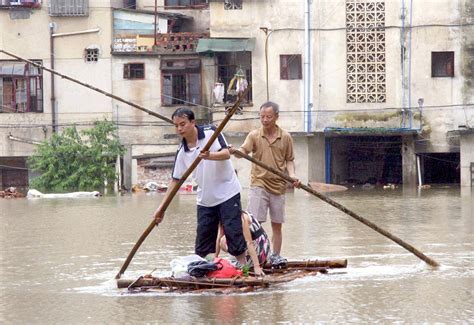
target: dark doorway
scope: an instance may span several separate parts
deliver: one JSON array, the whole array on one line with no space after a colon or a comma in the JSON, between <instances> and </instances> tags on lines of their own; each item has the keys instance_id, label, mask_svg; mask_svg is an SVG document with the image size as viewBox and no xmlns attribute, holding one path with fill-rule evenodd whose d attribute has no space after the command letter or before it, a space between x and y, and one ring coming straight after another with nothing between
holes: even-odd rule
<instances>
[{"instance_id":1,"label":"dark doorway","mask_svg":"<svg viewBox=\"0 0 474 325\"><path fill-rule=\"evenodd\" d=\"M460 153L427 153L425 154L420 154L422 162L423 178L423 182L427 184L460 184Z\"/></svg>"},{"instance_id":2,"label":"dark doorway","mask_svg":"<svg viewBox=\"0 0 474 325\"><path fill-rule=\"evenodd\" d=\"M5 189L9 187L15 187L19 190L25 190L28 186L28 170L26 166L26 159L22 157L5 157L0 159L0 189Z\"/></svg>"},{"instance_id":3,"label":"dark doorway","mask_svg":"<svg viewBox=\"0 0 474 325\"><path fill-rule=\"evenodd\" d=\"M336 137L329 139L331 143L331 163L330 174L332 183L345 184L362 184L369 183L375 185L394 184L398 184L402 183L402 172L401 137L397 136L348 136L346 137Z\"/></svg>"}]
</instances>

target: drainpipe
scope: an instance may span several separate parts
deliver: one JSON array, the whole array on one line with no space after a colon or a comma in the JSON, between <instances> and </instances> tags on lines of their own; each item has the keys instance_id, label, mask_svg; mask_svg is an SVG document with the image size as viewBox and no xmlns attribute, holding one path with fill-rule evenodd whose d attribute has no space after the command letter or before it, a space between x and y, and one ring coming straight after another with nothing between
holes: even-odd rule
<instances>
[{"instance_id":1,"label":"drainpipe","mask_svg":"<svg viewBox=\"0 0 474 325\"><path fill-rule=\"evenodd\" d=\"M418 186L421 187L422 187L423 183L422 185L421 169L420 162L420 157L418 154L416 157L417 168L418 176Z\"/></svg>"},{"instance_id":2,"label":"drainpipe","mask_svg":"<svg viewBox=\"0 0 474 325\"><path fill-rule=\"evenodd\" d=\"M402 24L400 41L401 55L401 66L402 80L401 84L402 88L402 117L401 126L404 127L405 125L405 111L406 107L405 90L405 39L405 17L406 19L405 10L405 0L402 0L401 19Z\"/></svg>"},{"instance_id":3,"label":"drainpipe","mask_svg":"<svg viewBox=\"0 0 474 325\"><path fill-rule=\"evenodd\" d=\"M155 0L154 7L154 40L153 51L157 51L158 46L157 45L157 0Z\"/></svg>"},{"instance_id":4,"label":"drainpipe","mask_svg":"<svg viewBox=\"0 0 474 325\"><path fill-rule=\"evenodd\" d=\"M91 29L73 32L61 33L53 33L57 26L58 25L54 22L49 23L50 33L50 52L51 70L55 71L54 70L55 57L54 48L54 38L59 37L79 35L92 33L96 33L100 31L100 28ZM55 133L57 132L57 114L55 92L55 82L54 73L51 76L51 99L52 121L52 132Z\"/></svg>"},{"instance_id":5,"label":"drainpipe","mask_svg":"<svg viewBox=\"0 0 474 325\"><path fill-rule=\"evenodd\" d=\"M310 99L311 77L311 61L310 38L311 37L310 30L310 12L311 0L305 0L305 28L304 51L305 55L304 56L304 101L303 106L304 118L304 126L305 132L311 132L311 118Z\"/></svg>"},{"instance_id":6,"label":"drainpipe","mask_svg":"<svg viewBox=\"0 0 474 325\"><path fill-rule=\"evenodd\" d=\"M55 133L57 132L56 111L55 87L55 76L53 73L51 76L51 100L52 128L52 132ZM56 25L53 21L49 24L50 32L50 66L53 71L55 67L54 64L54 55L55 57L54 50L54 38L53 36Z\"/></svg>"},{"instance_id":7,"label":"drainpipe","mask_svg":"<svg viewBox=\"0 0 474 325\"><path fill-rule=\"evenodd\" d=\"M411 109L411 71L412 51L412 46L411 48L412 40L412 27L413 7L413 0L410 0L410 17L409 44L409 58L408 65L409 63L408 70L408 108ZM410 127L412 122L411 119L411 113L410 115Z\"/></svg>"},{"instance_id":8,"label":"drainpipe","mask_svg":"<svg viewBox=\"0 0 474 325\"><path fill-rule=\"evenodd\" d=\"M330 138L325 138L325 182L329 184L331 183L331 157L332 153L331 140Z\"/></svg>"}]
</instances>

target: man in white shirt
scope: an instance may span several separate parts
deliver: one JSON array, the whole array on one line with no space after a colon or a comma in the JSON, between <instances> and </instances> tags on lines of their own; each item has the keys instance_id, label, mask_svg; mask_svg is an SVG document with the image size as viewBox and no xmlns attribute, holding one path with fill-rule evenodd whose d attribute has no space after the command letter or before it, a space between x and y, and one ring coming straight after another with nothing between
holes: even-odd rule
<instances>
[{"instance_id":1,"label":"man in white shirt","mask_svg":"<svg viewBox=\"0 0 474 325\"><path fill-rule=\"evenodd\" d=\"M245 253L247 246L243 234L241 216L241 202L240 195L241 187L231 161L227 144L222 134L214 142L208 151L201 151L215 131L215 126L200 126L196 125L193 111L187 108L179 108L171 115L177 133L183 138L176 155L171 181L162 203L166 201L170 191L176 184L184 173L198 156L202 158L192 175L198 185L197 196L197 216L198 221L195 248L195 253L202 257L215 252L219 223L222 223L227 240L229 253L233 255L243 265L245 261ZM157 224L163 220L164 216L160 205L153 215Z\"/></svg>"}]
</instances>

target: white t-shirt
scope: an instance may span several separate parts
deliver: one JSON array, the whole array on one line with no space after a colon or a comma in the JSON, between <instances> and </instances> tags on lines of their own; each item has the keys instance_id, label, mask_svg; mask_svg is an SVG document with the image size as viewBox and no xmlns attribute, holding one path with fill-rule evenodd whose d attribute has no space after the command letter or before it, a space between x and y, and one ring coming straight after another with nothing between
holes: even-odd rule
<instances>
[{"instance_id":1,"label":"white t-shirt","mask_svg":"<svg viewBox=\"0 0 474 325\"><path fill-rule=\"evenodd\" d=\"M241 187L230 159L218 161L202 159L191 175L194 179L198 186L197 193L197 204L203 206L212 207L224 202L237 194L241 192ZM198 142L195 148L190 149L184 138L178 149L172 174L173 179L179 180L193 162L210 139L216 128L212 126L196 126L198 131ZM228 147L224 137L221 133L211 146L209 152L217 152Z\"/></svg>"}]
</instances>

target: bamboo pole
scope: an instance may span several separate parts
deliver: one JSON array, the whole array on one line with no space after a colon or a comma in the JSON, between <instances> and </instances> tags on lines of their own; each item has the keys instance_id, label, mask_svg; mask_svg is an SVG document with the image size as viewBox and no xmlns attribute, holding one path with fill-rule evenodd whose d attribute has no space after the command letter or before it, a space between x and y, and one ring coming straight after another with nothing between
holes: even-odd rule
<instances>
[{"instance_id":1,"label":"bamboo pole","mask_svg":"<svg viewBox=\"0 0 474 325\"><path fill-rule=\"evenodd\" d=\"M214 132L214 133L206 144L200 151L208 151L211 146L238 108L242 100L247 94L250 88L250 84L245 91L239 96L237 100L223 120ZM198 165L202 159L198 156L193 162L180 179L171 190L168 196L166 201L162 204L162 208L161 212L164 213L179 189L188 177ZM154 219L140 237L125 261L115 278L119 280L121 276L125 271L139 247L149 234L157 225Z\"/></svg>"},{"instance_id":2,"label":"bamboo pole","mask_svg":"<svg viewBox=\"0 0 474 325\"><path fill-rule=\"evenodd\" d=\"M151 115L159 118L171 124L173 123L171 119L167 117L146 108L142 106L129 101L124 99L120 97L78 80L58 72L52 69L47 68L37 63L27 59L21 57L4 50L0 50L0 52L17 59L24 62L28 63L40 69L45 70L51 73L59 76L62 78L76 83L93 90L111 98L136 108Z\"/></svg>"},{"instance_id":3,"label":"bamboo pole","mask_svg":"<svg viewBox=\"0 0 474 325\"><path fill-rule=\"evenodd\" d=\"M300 188L326 202L359 221L393 241L412 253L433 267L438 267L439 263L425 255L420 251L411 245L368 220L364 218L328 197L316 191L309 186L301 184ZM285 180L291 183L295 182L296 180L278 170L271 167L236 149L233 154L242 157L259 166L271 172Z\"/></svg>"}]
</instances>

